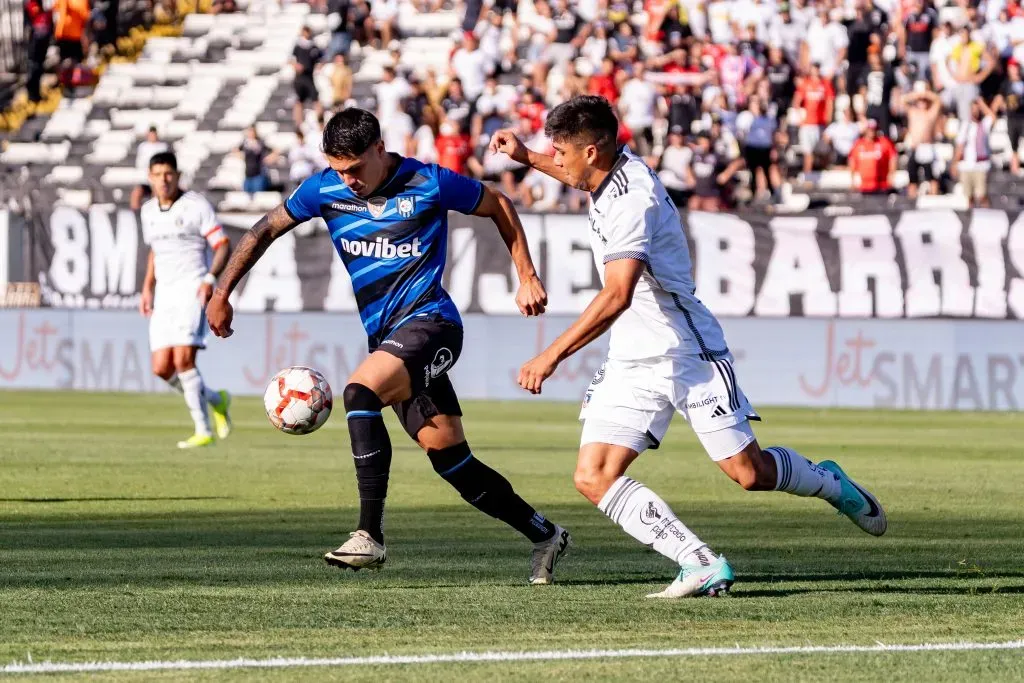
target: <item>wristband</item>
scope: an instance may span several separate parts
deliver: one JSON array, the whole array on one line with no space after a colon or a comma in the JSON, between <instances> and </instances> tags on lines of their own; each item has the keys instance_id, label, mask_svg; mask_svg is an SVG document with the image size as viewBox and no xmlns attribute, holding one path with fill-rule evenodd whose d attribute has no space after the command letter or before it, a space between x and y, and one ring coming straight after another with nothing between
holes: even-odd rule
<instances>
[{"instance_id":1,"label":"wristband","mask_svg":"<svg viewBox=\"0 0 1024 683\"><path fill-rule=\"evenodd\" d=\"M211 285L215 285L217 281L217 277L209 272L203 276L202 281L205 284Z\"/></svg>"}]
</instances>

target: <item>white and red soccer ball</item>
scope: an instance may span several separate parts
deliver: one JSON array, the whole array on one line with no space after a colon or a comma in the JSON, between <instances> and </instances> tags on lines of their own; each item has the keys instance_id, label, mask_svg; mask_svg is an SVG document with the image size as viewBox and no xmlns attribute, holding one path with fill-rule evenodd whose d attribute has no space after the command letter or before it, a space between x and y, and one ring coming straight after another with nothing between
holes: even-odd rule
<instances>
[{"instance_id":1,"label":"white and red soccer ball","mask_svg":"<svg viewBox=\"0 0 1024 683\"><path fill-rule=\"evenodd\" d=\"M314 369L302 366L293 366L280 371L270 381L264 395L264 403L267 415L271 423L278 429L289 434L307 434L316 430L324 424L330 415L333 404L333 395L329 384L321 373Z\"/></svg>"}]
</instances>

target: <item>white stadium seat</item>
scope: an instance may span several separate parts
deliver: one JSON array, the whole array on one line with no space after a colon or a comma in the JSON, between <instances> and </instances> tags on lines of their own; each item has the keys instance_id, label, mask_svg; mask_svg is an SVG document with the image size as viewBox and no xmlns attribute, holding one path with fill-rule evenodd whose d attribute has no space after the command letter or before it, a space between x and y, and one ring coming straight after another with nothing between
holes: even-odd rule
<instances>
[{"instance_id":1,"label":"white stadium seat","mask_svg":"<svg viewBox=\"0 0 1024 683\"><path fill-rule=\"evenodd\" d=\"M102 185L109 187L129 187L142 184L146 181L145 172L133 167L107 167L104 171L100 181Z\"/></svg>"},{"instance_id":2,"label":"white stadium seat","mask_svg":"<svg viewBox=\"0 0 1024 683\"><path fill-rule=\"evenodd\" d=\"M84 171L82 167L78 166L55 166L43 180L44 183L61 185L64 184L73 184L81 181L84 175Z\"/></svg>"}]
</instances>

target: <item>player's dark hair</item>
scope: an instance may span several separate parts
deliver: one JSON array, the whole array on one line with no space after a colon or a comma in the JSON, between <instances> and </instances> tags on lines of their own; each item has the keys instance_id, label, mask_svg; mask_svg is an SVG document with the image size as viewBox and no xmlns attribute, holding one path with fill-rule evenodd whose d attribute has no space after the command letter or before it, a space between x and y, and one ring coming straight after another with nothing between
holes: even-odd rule
<instances>
[{"instance_id":1,"label":"player's dark hair","mask_svg":"<svg viewBox=\"0 0 1024 683\"><path fill-rule=\"evenodd\" d=\"M373 114L365 110L353 107L335 114L328 122L323 133L322 149L325 155L336 158L355 158L361 156L364 152L381 139L381 133L379 121Z\"/></svg>"},{"instance_id":2,"label":"player's dark hair","mask_svg":"<svg viewBox=\"0 0 1024 683\"><path fill-rule=\"evenodd\" d=\"M178 172L178 166L176 156L173 152L166 151L154 154L149 161L149 167L151 170L154 166L161 165L169 165L174 172Z\"/></svg>"},{"instance_id":3,"label":"player's dark hair","mask_svg":"<svg viewBox=\"0 0 1024 683\"><path fill-rule=\"evenodd\" d=\"M600 151L613 151L616 143L619 125L618 120L611 106L605 98L599 96L581 95L570 99L551 110L545 122L545 135L555 142L565 141L578 146L595 145Z\"/></svg>"}]
</instances>

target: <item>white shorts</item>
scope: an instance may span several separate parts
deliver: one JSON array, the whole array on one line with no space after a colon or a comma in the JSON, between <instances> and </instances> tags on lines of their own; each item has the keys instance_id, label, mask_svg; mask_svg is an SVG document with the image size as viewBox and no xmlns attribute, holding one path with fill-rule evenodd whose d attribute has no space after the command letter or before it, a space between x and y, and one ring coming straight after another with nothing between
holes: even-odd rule
<instances>
[{"instance_id":1,"label":"white shorts","mask_svg":"<svg viewBox=\"0 0 1024 683\"><path fill-rule=\"evenodd\" d=\"M798 130L798 139L801 151L806 155L813 154L821 139L822 131L821 127L814 125L801 125Z\"/></svg>"},{"instance_id":2,"label":"white shorts","mask_svg":"<svg viewBox=\"0 0 1024 683\"><path fill-rule=\"evenodd\" d=\"M190 297L186 295L171 297L157 295L149 325L150 347L151 351L169 347L187 346L205 348L206 328L205 312L196 295Z\"/></svg>"},{"instance_id":3,"label":"white shorts","mask_svg":"<svg viewBox=\"0 0 1024 683\"><path fill-rule=\"evenodd\" d=\"M678 357L641 361L607 360L598 371L586 393L579 419L585 422L581 444L596 442L622 445L641 452L637 439L620 438L609 434L605 424L627 428L626 432L645 436L646 448L657 448L664 437L674 414L679 412L689 423L714 461L731 457L754 440L748 421L760 419L737 384L731 354L714 358L703 353Z\"/></svg>"}]
</instances>

